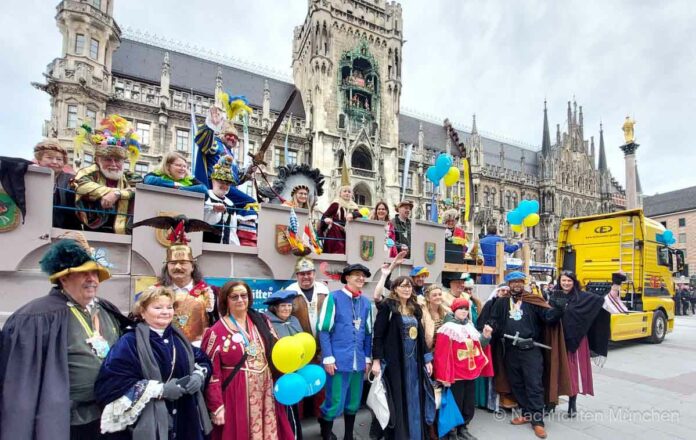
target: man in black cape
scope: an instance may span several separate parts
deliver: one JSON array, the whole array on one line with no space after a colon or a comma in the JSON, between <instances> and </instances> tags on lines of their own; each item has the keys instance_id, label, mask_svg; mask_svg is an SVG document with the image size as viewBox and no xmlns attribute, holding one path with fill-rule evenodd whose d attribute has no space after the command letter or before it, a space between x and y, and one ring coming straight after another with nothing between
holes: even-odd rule
<instances>
[{"instance_id":1,"label":"man in black cape","mask_svg":"<svg viewBox=\"0 0 696 440\"><path fill-rule=\"evenodd\" d=\"M53 287L47 296L35 299L19 309L9 317L2 331L0 363L0 439L66 440L99 439L101 411L94 400L94 383L103 359L130 321L121 314L113 304L96 297L98 284L110 277L109 271L93 257L87 242L81 234L74 232L75 239L60 240L51 246L40 262L41 270L48 274Z\"/></svg>"},{"instance_id":2,"label":"man in black cape","mask_svg":"<svg viewBox=\"0 0 696 440\"><path fill-rule=\"evenodd\" d=\"M523 414L510 422L516 425L531 423L536 436L543 439L547 436L543 421L545 402L558 403L558 395L568 395L570 384L567 357L562 327L559 323L567 304L552 298L549 305L541 297L524 291L526 277L524 273L516 271L508 274L505 279L510 288L510 298L499 298L493 303L488 322L494 330L494 338L499 339L503 346L504 357L503 368L496 370L496 388L500 393L498 381L509 383L512 392ZM540 343L552 348L548 351L533 343ZM504 335L520 337L521 340L514 341Z\"/></svg>"}]
</instances>

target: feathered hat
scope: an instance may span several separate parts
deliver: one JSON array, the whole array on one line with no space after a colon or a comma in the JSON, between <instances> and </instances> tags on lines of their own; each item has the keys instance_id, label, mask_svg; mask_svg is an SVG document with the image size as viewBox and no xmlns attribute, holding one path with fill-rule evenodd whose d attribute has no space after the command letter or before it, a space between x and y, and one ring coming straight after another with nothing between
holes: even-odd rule
<instances>
[{"instance_id":1,"label":"feathered hat","mask_svg":"<svg viewBox=\"0 0 696 440\"><path fill-rule=\"evenodd\" d=\"M167 249L166 258L166 262L177 261L195 261L192 250L188 244L190 241L186 234L192 232L204 231L219 235L222 233L213 226L202 220L194 219L190 219L184 215L179 215L174 217L164 216L158 216L139 221L133 224L133 228L141 226L148 226L167 231L171 230L167 238L171 244Z\"/></svg>"},{"instance_id":2,"label":"feathered hat","mask_svg":"<svg viewBox=\"0 0 696 440\"><path fill-rule=\"evenodd\" d=\"M271 200L279 197L285 200L290 200L295 192L300 188L306 188L309 193L309 199L312 200L323 195L324 177L319 169L313 168L306 164L288 164L277 168L278 176L271 187L263 187L259 188L259 195L263 198Z\"/></svg>"},{"instance_id":3,"label":"feathered hat","mask_svg":"<svg viewBox=\"0 0 696 440\"><path fill-rule=\"evenodd\" d=\"M83 234L79 232L70 232L65 238L51 245L51 246L40 261L41 270L49 275L49 281L55 283L58 279L71 273L97 271L98 275L99 281L102 282L110 278L110 273L106 267L105 260L99 261Z\"/></svg>"},{"instance_id":4,"label":"feathered hat","mask_svg":"<svg viewBox=\"0 0 696 440\"><path fill-rule=\"evenodd\" d=\"M130 123L118 114L111 114L101 121L98 128L93 128L87 123L82 124L74 141L74 147L80 154L85 141L94 147L95 156L100 157L118 157L122 159L128 159L132 170L140 154L140 145L137 133L133 129Z\"/></svg>"},{"instance_id":5,"label":"feathered hat","mask_svg":"<svg viewBox=\"0 0 696 440\"><path fill-rule=\"evenodd\" d=\"M211 179L232 183L236 181L233 177L231 168L233 164L233 158L228 155L220 157L219 161L213 167L213 171L211 174Z\"/></svg>"}]
</instances>

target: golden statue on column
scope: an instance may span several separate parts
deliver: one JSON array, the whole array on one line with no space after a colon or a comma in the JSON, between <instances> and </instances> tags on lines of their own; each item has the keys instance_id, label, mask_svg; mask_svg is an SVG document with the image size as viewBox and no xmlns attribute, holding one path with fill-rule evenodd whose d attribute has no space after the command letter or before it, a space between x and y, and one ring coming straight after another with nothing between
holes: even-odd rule
<instances>
[{"instance_id":1,"label":"golden statue on column","mask_svg":"<svg viewBox=\"0 0 696 440\"><path fill-rule=\"evenodd\" d=\"M622 127L626 144L634 143L635 139L634 134L634 126L636 123L630 116L626 116L625 122Z\"/></svg>"}]
</instances>

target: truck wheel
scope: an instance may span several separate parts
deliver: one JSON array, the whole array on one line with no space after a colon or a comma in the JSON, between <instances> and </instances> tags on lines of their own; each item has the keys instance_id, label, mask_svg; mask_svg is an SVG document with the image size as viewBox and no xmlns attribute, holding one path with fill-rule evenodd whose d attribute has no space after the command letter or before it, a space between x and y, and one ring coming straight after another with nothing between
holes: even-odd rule
<instances>
[{"instance_id":1,"label":"truck wheel","mask_svg":"<svg viewBox=\"0 0 696 440\"><path fill-rule=\"evenodd\" d=\"M661 343L664 339L666 335L667 331L667 323L666 318L664 312L657 310L653 315L652 328L652 332L651 336L647 339L648 343L657 344Z\"/></svg>"}]
</instances>

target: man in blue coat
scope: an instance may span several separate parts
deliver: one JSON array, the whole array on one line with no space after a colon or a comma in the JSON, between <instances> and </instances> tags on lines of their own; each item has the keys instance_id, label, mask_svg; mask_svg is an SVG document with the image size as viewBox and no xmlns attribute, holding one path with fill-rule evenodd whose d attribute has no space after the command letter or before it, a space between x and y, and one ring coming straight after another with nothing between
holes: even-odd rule
<instances>
[{"instance_id":1,"label":"man in blue coat","mask_svg":"<svg viewBox=\"0 0 696 440\"><path fill-rule=\"evenodd\" d=\"M484 266L496 267L496 248L498 242L505 242L504 238L498 235L497 227L494 225L489 225L487 229L487 235L480 239L480 245L481 251L484 257ZM513 253L522 247L522 243L521 241L513 245L505 244L504 249L505 253ZM495 284L495 280L493 275L485 274L481 276L480 284Z\"/></svg>"},{"instance_id":2,"label":"man in blue coat","mask_svg":"<svg viewBox=\"0 0 696 440\"><path fill-rule=\"evenodd\" d=\"M342 289L330 292L322 306L317 323L323 365L328 375L326 386L326 397L320 409L321 414L319 420L323 440L330 440L333 436L332 431L333 421L343 413L345 425L345 439L352 439L355 416L359 408L362 392L364 374L371 369L372 330L372 304L362 293L362 288L371 274L368 268L360 264L352 264L344 267L340 281L346 286Z\"/></svg>"}]
</instances>

